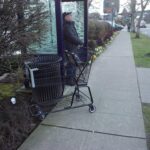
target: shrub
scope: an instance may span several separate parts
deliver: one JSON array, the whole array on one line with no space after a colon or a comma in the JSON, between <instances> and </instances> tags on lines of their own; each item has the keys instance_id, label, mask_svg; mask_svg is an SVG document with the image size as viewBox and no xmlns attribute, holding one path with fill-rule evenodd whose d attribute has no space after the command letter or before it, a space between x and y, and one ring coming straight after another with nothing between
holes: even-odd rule
<instances>
[{"instance_id":1,"label":"shrub","mask_svg":"<svg viewBox=\"0 0 150 150\"><path fill-rule=\"evenodd\" d=\"M21 57L15 56L13 57L4 57L0 58L0 76L5 73L15 72L22 63L21 62Z\"/></svg>"},{"instance_id":2,"label":"shrub","mask_svg":"<svg viewBox=\"0 0 150 150\"><path fill-rule=\"evenodd\" d=\"M89 47L93 48L97 46L101 46L105 45L105 41L109 39L109 41L112 35L113 35L113 31L112 26L108 23L107 22L93 19L90 19L89 22L89 30L88 28L89 35L88 40L89 38Z\"/></svg>"}]
</instances>

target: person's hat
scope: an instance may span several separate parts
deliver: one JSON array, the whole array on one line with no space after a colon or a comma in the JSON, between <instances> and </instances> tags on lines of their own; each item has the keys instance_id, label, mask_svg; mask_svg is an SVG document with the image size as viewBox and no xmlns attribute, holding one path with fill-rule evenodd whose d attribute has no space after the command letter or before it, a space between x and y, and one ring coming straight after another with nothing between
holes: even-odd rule
<instances>
[{"instance_id":1,"label":"person's hat","mask_svg":"<svg viewBox=\"0 0 150 150\"><path fill-rule=\"evenodd\" d=\"M72 12L64 12L63 15L63 19L68 15L72 14Z\"/></svg>"}]
</instances>

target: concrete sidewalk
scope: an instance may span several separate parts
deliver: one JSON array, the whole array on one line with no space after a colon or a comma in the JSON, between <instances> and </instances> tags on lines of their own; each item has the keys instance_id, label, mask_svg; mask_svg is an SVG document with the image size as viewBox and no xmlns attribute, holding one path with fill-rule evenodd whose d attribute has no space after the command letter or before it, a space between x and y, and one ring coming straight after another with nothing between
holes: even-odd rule
<instances>
[{"instance_id":1,"label":"concrete sidewalk","mask_svg":"<svg viewBox=\"0 0 150 150\"><path fill-rule=\"evenodd\" d=\"M144 126L143 118L142 113L141 102L139 96L139 92L137 80L137 76L134 61L131 44L129 33L122 31L118 36L113 43L96 61L93 65L92 71L90 77L89 85L91 86L97 110L95 114L89 114L87 107L56 113L47 115L48 116L34 132L30 136L25 142L18 150L147 150Z\"/></svg>"},{"instance_id":2,"label":"concrete sidewalk","mask_svg":"<svg viewBox=\"0 0 150 150\"><path fill-rule=\"evenodd\" d=\"M147 103L150 104L150 68L137 68L138 78L139 83L140 87L139 85L140 89L141 97L143 103Z\"/></svg>"}]
</instances>

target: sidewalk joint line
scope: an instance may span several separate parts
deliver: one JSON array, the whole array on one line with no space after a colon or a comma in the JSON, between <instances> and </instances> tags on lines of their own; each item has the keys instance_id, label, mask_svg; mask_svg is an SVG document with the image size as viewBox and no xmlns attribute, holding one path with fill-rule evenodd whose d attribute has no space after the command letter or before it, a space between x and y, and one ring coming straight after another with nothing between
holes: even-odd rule
<instances>
[{"instance_id":1,"label":"sidewalk joint line","mask_svg":"<svg viewBox=\"0 0 150 150\"><path fill-rule=\"evenodd\" d=\"M137 139L146 140L146 138L142 137L128 136L126 135L116 134L103 132L97 131L92 130L94 131L90 130L82 129L80 129L69 127L59 126L55 125L51 125L43 123L42 123L39 125L50 127L54 127L64 129L78 131L91 133L96 134L100 134L113 136L127 138L133 139Z\"/></svg>"},{"instance_id":2,"label":"sidewalk joint line","mask_svg":"<svg viewBox=\"0 0 150 150\"><path fill-rule=\"evenodd\" d=\"M140 84L138 71L136 65L135 68L137 80L138 89L139 93L139 97L141 104L142 113L143 113L143 109L142 105L143 101L142 103L142 97ZM144 116L142 114L142 117L144 125L144 131L145 129ZM146 130L145 133L146 135ZM147 138L146 137L146 139L147 139Z\"/></svg>"},{"instance_id":3,"label":"sidewalk joint line","mask_svg":"<svg viewBox=\"0 0 150 150\"><path fill-rule=\"evenodd\" d=\"M135 68L137 78L137 82L139 94L140 101L142 105L142 97L140 85L138 72L137 69L136 65Z\"/></svg>"},{"instance_id":4,"label":"sidewalk joint line","mask_svg":"<svg viewBox=\"0 0 150 150\"><path fill-rule=\"evenodd\" d=\"M132 56L102 56L102 58L118 58L116 57L120 58L124 57L125 58L132 58Z\"/></svg>"},{"instance_id":5,"label":"sidewalk joint line","mask_svg":"<svg viewBox=\"0 0 150 150\"><path fill-rule=\"evenodd\" d=\"M137 118L142 119L144 118L140 115L129 115L131 116L127 115L127 112L126 114L124 113L125 114L121 113L120 114L118 113L114 113L108 112L100 111L100 113L107 115L120 116L130 118Z\"/></svg>"}]
</instances>

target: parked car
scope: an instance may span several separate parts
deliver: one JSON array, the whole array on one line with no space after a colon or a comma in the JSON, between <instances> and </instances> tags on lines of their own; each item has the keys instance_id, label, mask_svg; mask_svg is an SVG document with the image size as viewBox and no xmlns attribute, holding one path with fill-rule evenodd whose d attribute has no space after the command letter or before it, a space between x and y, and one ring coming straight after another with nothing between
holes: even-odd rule
<instances>
[{"instance_id":1,"label":"parked car","mask_svg":"<svg viewBox=\"0 0 150 150\"><path fill-rule=\"evenodd\" d=\"M140 26L140 28L146 28L146 22L143 20L142 19Z\"/></svg>"},{"instance_id":2,"label":"parked car","mask_svg":"<svg viewBox=\"0 0 150 150\"><path fill-rule=\"evenodd\" d=\"M141 19L140 28L146 28L146 23L143 19L142 21ZM138 25L138 19L136 19L135 22L136 28Z\"/></svg>"},{"instance_id":3,"label":"parked car","mask_svg":"<svg viewBox=\"0 0 150 150\"><path fill-rule=\"evenodd\" d=\"M122 29L125 27L119 24L114 23L116 24L113 26L115 26L114 29L118 31L122 30Z\"/></svg>"},{"instance_id":4,"label":"parked car","mask_svg":"<svg viewBox=\"0 0 150 150\"><path fill-rule=\"evenodd\" d=\"M114 31L119 31L123 29L125 27L123 25L117 24L114 22L113 21L113 25L111 21L107 21L113 28Z\"/></svg>"}]
</instances>

